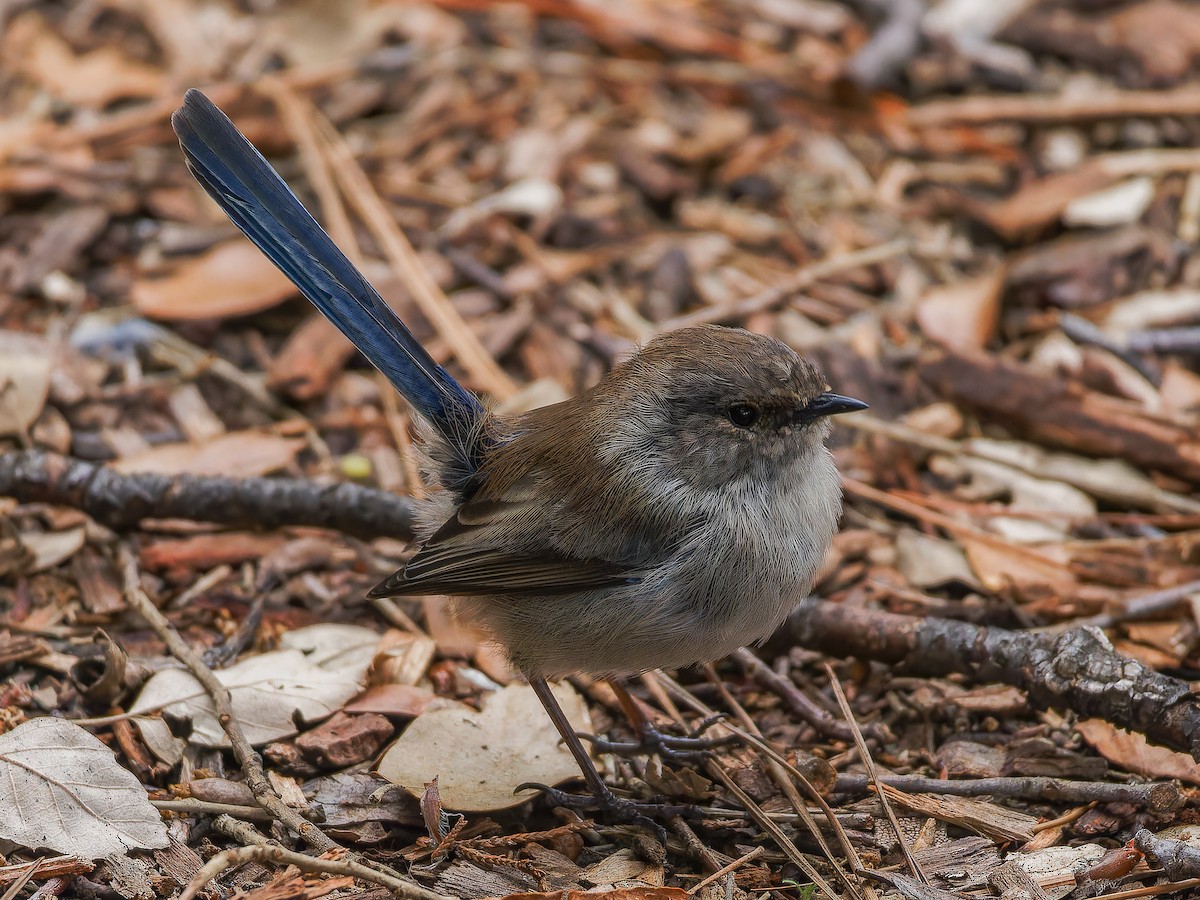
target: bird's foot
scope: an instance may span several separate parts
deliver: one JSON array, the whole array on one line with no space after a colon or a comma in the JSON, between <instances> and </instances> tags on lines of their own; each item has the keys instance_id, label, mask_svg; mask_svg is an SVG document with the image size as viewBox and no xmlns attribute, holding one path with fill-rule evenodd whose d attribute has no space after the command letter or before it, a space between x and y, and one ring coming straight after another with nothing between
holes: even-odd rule
<instances>
[{"instance_id":1,"label":"bird's foot","mask_svg":"<svg viewBox=\"0 0 1200 900\"><path fill-rule=\"evenodd\" d=\"M530 789L540 792L551 805L577 810L605 812L619 822L649 829L665 844L668 834L651 816L669 819L676 816L694 818L698 812L695 806L675 803L636 801L616 796L606 787L602 793L588 794L574 794L540 783L525 783L517 787L518 791Z\"/></svg>"},{"instance_id":2,"label":"bird's foot","mask_svg":"<svg viewBox=\"0 0 1200 900\"><path fill-rule=\"evenodd\" d=\"M706 738L701 735L722 719L724 715L714 715L704 719L688 734L683 736L668 734L646 720L640 725L640 741L619 742L596 736L582 734L578 735L589 742L595 751L621 756L657 755L666 762L678 766L703 761L711 757L713 749L737 742L737 737Z\"/></svg>"}]
</instances>

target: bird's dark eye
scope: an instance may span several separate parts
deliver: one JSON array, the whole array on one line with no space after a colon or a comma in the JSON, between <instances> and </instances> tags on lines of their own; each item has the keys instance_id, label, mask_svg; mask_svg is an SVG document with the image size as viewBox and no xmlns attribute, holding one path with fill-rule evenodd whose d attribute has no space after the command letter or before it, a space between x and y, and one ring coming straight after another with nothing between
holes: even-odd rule
<instances>
[{"instance_id":1,"label":"bird's dark eye","mask_svg":"<svg viewBox=\"0 0 1200 900\"><path fill-rule=\"evenodd\" d=\"M759 416L759 410L754 406L747 403L736 403L729 406L727 410L727 415L731 423L738 427L744 428L752 426L757 420Z\"/></svg>"}]
</instances>

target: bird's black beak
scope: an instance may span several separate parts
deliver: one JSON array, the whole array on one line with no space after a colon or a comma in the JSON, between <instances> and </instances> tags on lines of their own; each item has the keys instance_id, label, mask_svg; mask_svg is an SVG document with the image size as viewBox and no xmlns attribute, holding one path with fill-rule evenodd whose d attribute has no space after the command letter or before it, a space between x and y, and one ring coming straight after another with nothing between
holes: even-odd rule
<instances>
[{"instance_id":1,"label":"bird's black beak","mask_svg":"<svg viewBox=\"0 0 1200 900\"><path fill-rule=\"evenodd\" d=\"M828 391L821 394L808 404L804 411L805 417L809 419L813 419L868 409L868 404L860 400Z\"/></svg>"}]
</instances>

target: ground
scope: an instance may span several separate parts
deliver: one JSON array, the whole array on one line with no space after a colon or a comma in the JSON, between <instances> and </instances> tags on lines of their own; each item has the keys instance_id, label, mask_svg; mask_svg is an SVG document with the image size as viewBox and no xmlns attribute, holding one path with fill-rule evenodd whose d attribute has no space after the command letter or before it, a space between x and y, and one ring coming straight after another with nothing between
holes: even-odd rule
<instances>
[{"instance_id":1,"label":"ground","mask_svg":"<svg viewBox=\"0 0 1200 900\"><path fill-rule=\"evenodd\" d=\"M595 890L623 897L743 896L1122 897L1200 890L1194 844L1200 709L1190 687L1199 670L1200 294L1193 251L1200 234L1200 12L1187 2L919 3L548 2L42 3L0 3L0 769L13 797L0 805L0 888L54 897L176 896L188 886L249 897L464 896ZM768 643L706 667L650 674L629 683L643 714L663 726L735 738L700 761L600 755L602 773L622 796L670 800L653 829L511 790L522 782L571 783L572 765L499 651L453 624L440 601L367 602L364 594L404 559L419 479L405 405L207 200L186 169L168 119L188 87L201 87L263 152L442 364L501 411L531 408L578 393L655 332L703 321L779 336L819 366L834 390L869 401L871 411L837 418L832 442L845 485L845 517L813 596ZM560 687L582 729L629 742L633 729L611 685L582 677Z\"/></svg>"}]
</instances>

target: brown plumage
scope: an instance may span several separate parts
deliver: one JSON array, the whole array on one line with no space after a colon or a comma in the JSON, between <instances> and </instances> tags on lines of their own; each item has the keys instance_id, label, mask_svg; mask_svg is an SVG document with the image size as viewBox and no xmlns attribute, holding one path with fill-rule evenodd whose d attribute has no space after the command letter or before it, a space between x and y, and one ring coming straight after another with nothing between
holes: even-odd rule
<instances>
[{"instance_id":1,"label":"brown plumage","mask_svg":"<svg viewBox=\"0 0 1200 900\"><path fill-rule=\"evenodd\" d=\"M588 391L563 403L510 419L491 416L476 397L437 364L255 149L205 96L194 89L171 118L190 168L200 184L238 226L408 399L423 426L427 467L434 490L422 509L421 548L404 568L375 589L375 595L439 593L454 596L459 612L487 630L522 668L574 756L594 794L608 807L636 817L636 809L612 796L548 687L545 677L573 672L620 674L717 658L773 632L808 589L835 530L842 496L831 456L824 446L827 416L866 406L827 391L818 372L781 342L739 330L704 325L662 335Z\"/></svg>"},{"instance_id":2,"label":"brown plumage","mask_svg":"<svg viewBox=\"0 0 1200 900\"><path fill-rule=\"evenodd\" d=\"M591 389L569 400L513 418L489 418L483 427L497 442L464 492L435 491L422 513L423 546L405 567L375 589L374 595L445 594L457 597L456 610L491 633L524 671L551 676L577 671L618 674L713 659L769 635L808 588L836 527L840 506L839 480L823 440L827 430L824 383L819 373L784 343L737 329L702 325L661 335ZM754 422L734 425L731 408L753 410ZM429 456L436 460L446 454L434 432Z\"/></svg>"}]
</instances>

